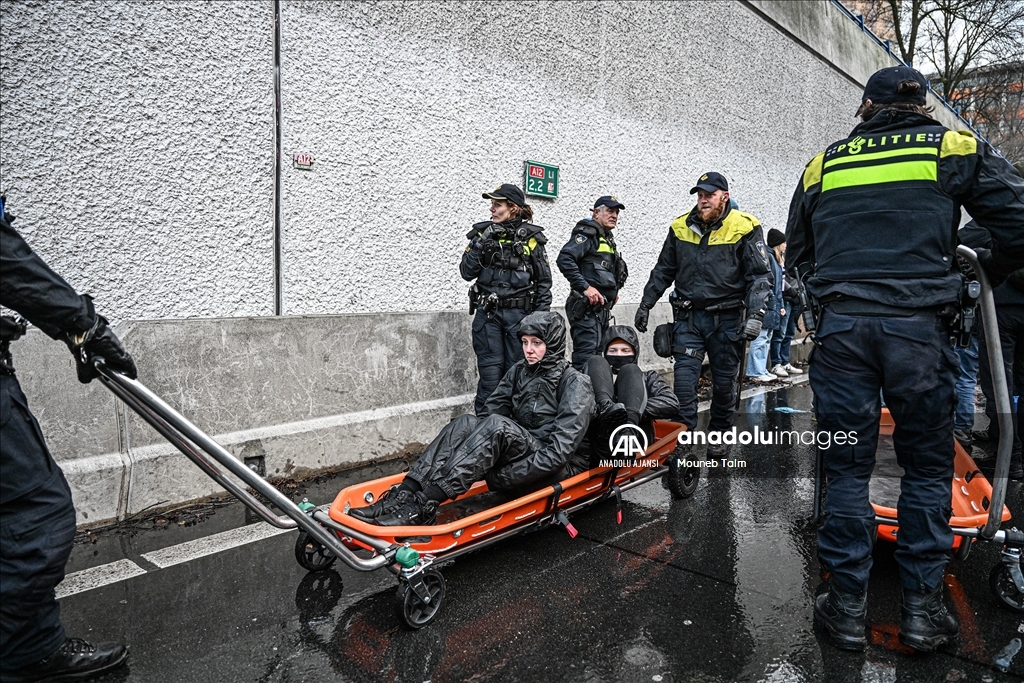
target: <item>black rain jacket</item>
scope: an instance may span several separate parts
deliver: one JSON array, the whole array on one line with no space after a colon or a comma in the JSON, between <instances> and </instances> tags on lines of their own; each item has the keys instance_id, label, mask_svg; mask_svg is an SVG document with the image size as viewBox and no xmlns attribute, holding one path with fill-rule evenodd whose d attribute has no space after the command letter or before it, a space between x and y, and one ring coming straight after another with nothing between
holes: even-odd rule
<instances>
[{"instance_id":1,"label":"black rain jacket","mask_svg":"<svg viewBox=\"0 0 1024 683\"><path fill-rule=\"evenodd\" d=\"M560 314L548 311L531 313L521 323L518 333L534 335L544 340L547 346L546 354L540 362L532 366L524 360L518 361L505 375L485 404L482 417L493 414L506 416L527 430L534 441L529 456L491 471L485 478L491 490L507 490L548 479L560 471L582 442L594 411L595 398L589 377L572 368L565 357L567 328Z\"/></svg>"},{"instance_id":2,"label":"black rain jacket","mask_svg":"<svg viewBox=\"0 0 1024 683\"><path fill-rule=\"evenodd\" d=\"M679 217L672 223L657 262L644 289L642 302L651 308L674 281L676 291L682 299L691 301L693 309L700 310L716 306L744 303L749 311L764 311L772 288L773 280L759 221L752 215L727 206L724 215L707 227L698 221L696 207L687 215Z\"/></svg>"},{"instance_id":3,"label":"black rain jacket","mask_svg":"<svg viewBox=\"0 0 1024 683\"><path fill-rule=\"evenodd\" d=\"M968 131L951 131L927 116L908 111L884 110L854 128L849 137L832 144L808 163L791 201L787 232L787 270L807 275L807 291L818 299L842 296L908 308L934 307L955 301L961 284L955 252L962 205L993 237L992 259L984 267L997 286L1012 272L1024 266L1024 182L1009 163Z\"/></svg>"}]
</instances>

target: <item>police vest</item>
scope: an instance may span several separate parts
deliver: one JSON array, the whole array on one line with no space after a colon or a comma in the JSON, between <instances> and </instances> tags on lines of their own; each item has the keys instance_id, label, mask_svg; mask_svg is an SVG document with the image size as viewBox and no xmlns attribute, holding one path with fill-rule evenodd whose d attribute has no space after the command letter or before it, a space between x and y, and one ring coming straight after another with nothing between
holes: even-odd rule
<instances>
[{"instance_id":1,"label":"police vest","mask_svg":"<svg viewBox=\"0 0 1024 683\"><path fill-rule=\"evenodd\" d=\"M829 281L883 280L944 278L953 269L959 210L952 198L943 192L938 182L940 161L947 156L975 154L978 146L973 137L932 125L863 134L834 143L808 163L803 176L804 192L819 191L811 216L817 279Z\"/></svg>"}]
</instances>

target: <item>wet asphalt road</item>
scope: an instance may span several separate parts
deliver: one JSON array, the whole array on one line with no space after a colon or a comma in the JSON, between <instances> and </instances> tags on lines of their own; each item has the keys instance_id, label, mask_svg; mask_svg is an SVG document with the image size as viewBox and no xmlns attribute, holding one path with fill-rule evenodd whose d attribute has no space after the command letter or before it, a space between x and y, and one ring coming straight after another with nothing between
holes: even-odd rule
<instances>
[{"instance_id":1,"label":"wet asphalt road","mask_svg":"<svg viewBox=\"0 0 1024 683\"><path fill-rule=\"evenodd\" d=\"M419 632L404 631L393 612L396 581L386 571L360 574L338 563L328 572L308 575L293 559L294 531L162 569L126 580L63 598L63 614L68 633L95 640L122 639L131 646L130 666L103 681L573 681L701 681L810 681L884 683L899 681L999 681L1024 679L1024 653L1015 657L1007 674L996 669L992 659L1015 638L1024 638L1024 617L999 606L988 588L988 576L999 555L996 547L978 544L965 561L951 561L946 579L963 631L957 647L929 656L916 655L898 645L899 585L891 545L878 543L869 597L871 646L862 654L841 653L812 627L811 600L822 587L811 520L813 447L735 446L732 454L748 463L747 469L706 475L692 498L676 502L657 481L627 492L624 522L616 526L613 503L602 504L572 518L581 535L571 540L560 526L510 539L442 566L448 592L438 620ZM243 524L244 509L232 504L201 524L124 536L106 532L96 542L77 545L68 572ZM813 430L809 412L779 413L778 406L810 411L810 389L802 384L744 400L738 428ZM348 474L306 494L316 503L325 503L354 477L379 476L379 471ZM1024 492L1012 481L1008 503L1015 516L1024 519Z\"/></svg>"}]
</instances>

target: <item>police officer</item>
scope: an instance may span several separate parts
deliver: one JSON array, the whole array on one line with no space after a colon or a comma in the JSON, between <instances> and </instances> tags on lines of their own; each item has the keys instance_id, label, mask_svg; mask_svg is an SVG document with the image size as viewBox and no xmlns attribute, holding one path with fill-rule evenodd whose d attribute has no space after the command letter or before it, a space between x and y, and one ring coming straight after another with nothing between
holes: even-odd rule
<instances>
[{"instance_id":1,"label":"police officer","mask_svg":"<svg viewBox=\"0 0 1024 683\"><path fill-rule=\"evenodd\" d=\"M117 643L92 644L64 634L54 589L63 580L76 529L76 515L66 478L48 450L15 375L9 345L24 332L24 322L3 315L0 348L0 516L0 679L5 683L52 680L86 680L122 665L128 655L126 647ZM90 297L80 295L41 260L13 228L0 200L0 304L19 313L49 336L66 342L75 358L79 380L86 384L97 375L88 359L101 355L109 366L135 379L136 366L102 316L96 315Z\"/></svg>"},{"instance_id":2,"label":"police officer","mask_svg":"<svg viewBox=\"0 0 1024 683\"><path fill-rule=\"evenodd\" d=\"M822 306L809 378L815 394L818 428L834 434L856 432L856 440L832 438L822 454L827 483L823 522L818 533L818 557L830 576L829 589L815 600L814 617L840 649L861 650L865 647L865 606L875 529L868 488L875 462L881 390L895 423L893 438L898 464L904 468L898 505L897 561L903 590L900 642L920 651L931 651L957 634L959 624L943 603L943 573L954 538L949 525L954 454L953 419L958 361L952 348L946 314L956 301L962 284L955 251L961 204L990 231L997 246L982 264L996 285L1024 262L1024 183L991 148L965 131L949 131L927 115L925 77L908 66L882 68L868 80L858 113L862 121L847 138L833 143L808 163L792 200L787 233L789 268L806 277L807 292Z\"/></svg>"},{"instance_id":3,"label":"police officer","mask_svg":"<svg viewBox=\"0 0 1024 683\"><path fill-rule=\"evenodd\" d=\"M626 264L616 247L612 232L617 224L619 211L625 208L614 196L602 196L595 201L591 218L579 221L573 229L570 239L562 248L555 264L570 283L571 291L566 302L566 312L573 344L572 365L580 371L588 359L600 352L602 342L609 325L610 312L618 298L618 292L625 284L628 274Z\"/></svg>"},{"instance_id":4,"label":"police officer","mask_svg":"<svg viewBox=\"0 0 1024 683\"><path fill-rule=\"evenodd\" d=\"M514 184L502 184L492 192L483 194L483 198L491 200L491 220L476 223L466 235L470 241L462 257L460 271L464 280L477 282L470 288L470 313L477 313L472 325L474 350L477 356L479 379L474 411L480 416L486 400L507 371L524 356L517 334L520 322L530 311L548 311L551 304L551 273L544 246L547 240L539 226L531 224L533 213L521 189Z\"/></svg>"},{"instance_id":5,"label":"police officer","mask_svg":"<svg viewBox=\"0 0 1024 683\"><path fill-rule=\"evenodd\" d=\"M697 424L697 386L704 356L708 356L712 377L713 389L708 430L722 433L731 427L738 400L738 375L745 341L758 337L773 281L759 221L752 215L731 207L727 179L718 172L709 172L702 175L690 192L698 195L697 205L687 214L679 217L672 223L657 262L646 285L634 322L637 330L646 332L650 310L674 279L675 289L670 298L673 310L674 391L680 403L679 420L692 430ZM722 458L729 449L724 443L709 443L708 455Z\"/></svg>"}]
</instances>

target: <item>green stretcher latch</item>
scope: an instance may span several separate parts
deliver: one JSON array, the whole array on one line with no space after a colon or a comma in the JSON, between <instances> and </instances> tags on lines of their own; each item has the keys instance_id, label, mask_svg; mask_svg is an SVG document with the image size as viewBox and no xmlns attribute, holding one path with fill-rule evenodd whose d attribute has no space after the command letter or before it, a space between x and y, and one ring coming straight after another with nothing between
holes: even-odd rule
<instances>
[{"instance_id":1,"label":"green stretcher latch","mask_svg":"<svg viewBox=\"0 0 1024 683\"><path fill-rule=\"evenodd\" d=\"M419 562L420 556L419 552L409 547L401 547L396 553L395 560L399 565L405 569L409 569L413 567Z\"/></svg>"}]
</instances>

